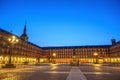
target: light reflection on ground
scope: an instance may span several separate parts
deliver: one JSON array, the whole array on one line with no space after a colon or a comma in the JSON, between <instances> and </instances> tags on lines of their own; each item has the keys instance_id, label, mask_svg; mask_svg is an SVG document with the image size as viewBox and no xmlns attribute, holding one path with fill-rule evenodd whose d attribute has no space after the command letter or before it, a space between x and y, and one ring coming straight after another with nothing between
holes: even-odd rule
<instances>
[{"instance_id":1,"label":"light reflection on ground","mask_svg":"<svg viewBox=\"0 0 120 80\"><path fill-rule=\"evenodd\" d=\"M66 80L66 78L70 72L71 66L64 65L52 64L48 64L50 65L36 66L23 68L7 69L1 69L0 72L0 80L41 80L39 79L44 80ZM112 68L108 66L103 66L100 64L92 64L88 66L82 65L84 66L78 66L81 71L82 71L82 75L83 73L87 78L89 80L120 80L119 75L119 70L117 70L119 68L120 69L118 66L116 70L116 68L117 67L112 67Z\"/></svg>"},{"instance_id":2,"label":"light reflection on ground","mask_svg":"<svg viewBox=\"0 0 120 80\"><path fill-rule=\"evenodd\" d=\"M81 72L84 74L110 74L112 73L104 72ZM47 71L43 73L51 73L56 74L54 73L59 74L66 74L64 73L68 74L70 72L62 72L58 71L60 72L54 71Z\"/></svg>"},{"instance_id":3,"label":"light reflection on ground","mask_svg":"<svg viewBox=\"0 0 120 80\"><path fill-rule=\"evenodd\" d=\"M30 75L36 71L36 69L34 69L28 68L30 69L26 68L28 69L22 69L10 70L11 71L7 70L9 71L5 70L7 71L1 70L0 75L0 80L22 80L27 77L32 76Z\"/></svg>"},{"instance_id":4,"label":"light reflection on ground","mask_svg":"<svg viewBox=\"0 0 120 80\"><path fill-rule=\"evenodd\" d=\"M5 77L2 79L0 79L1 80L22 80L20 75L15 74L11 73L7 73Z\"/></svg>"}]
</instances>

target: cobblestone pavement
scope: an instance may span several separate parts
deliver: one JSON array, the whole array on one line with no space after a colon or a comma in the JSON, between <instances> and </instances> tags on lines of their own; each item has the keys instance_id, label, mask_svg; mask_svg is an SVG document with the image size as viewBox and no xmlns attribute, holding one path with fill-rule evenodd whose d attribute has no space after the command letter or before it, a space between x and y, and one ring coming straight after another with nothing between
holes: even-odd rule
<instances>
[{"instance_id":1,"label":"cobblestone pavement","mask_svg":"<svg viewBox=\"0 0 120 80\"><path fill-rule=\"evenodd\" d=\"M66 80L69 74L72 67L68 65L62 64L40 64L42 65L38 65L24 66L13 69L0 69L0 80ZM102 66L98 64L93 64L95 65L80 65L79 68L80 69L82 74L88 79L86 80L120 80L120 67L116 67Z\"/></svg>"},{"instance_id":2,"label":"cobblestone pavement","mask_svg":"<svg viewBox=\"0 0 120 80\"><path fill-rule=\"evenodd\" d=\"M116 67L106 66L102 66L99 64L93 64L95 65L90 65L86 66L86 65L79 66L80 69L86 77L87 79L88 80L120 80L120 67Z\"/></svg>"},{"instance_id":3,"label":"cobblestone pavement","mask_svg":"<svg viewBox=\"0 0 120 80\"><path fill-rule=\"evenodd\" d=\"M7 68L4 68L0 69L0 80L23 80L25 78L30 76L40 68L41 67L37 67L33 65L24 65L20 66L17 66L17 68L11 68L13 69L9 68L11 69Z\"/></svg>"},{"instance_id":4,"label":"cobblestone pavement","mask_svg":"<svg viewBox=\"0 0 120 80\"><path fill-rule=\"evenodd\" d=\"M65 65L67 66L62 65L64 66L61 65L53 64L48 67L44 67L43 65L43 68L35 73L31 76L30 77L25 79L26 80L33 80L34 77L34 80L66 80L67 77L70 71L71 67L72 66Z\"/></svg>"},{"instance_id":5,"label":"cobblestone pavement","mask_svg":"<svg viewBox=\"0 0 120 80\"><path fill-rule=\"evenodd\" d=\"M14 69L0 69L0 80L66 80L67 77L71 68L71 66L67 65L50 64L45 64L41 65L31 66L26 66L19 68L21 67Z\"/></svg>"}]
</instances>

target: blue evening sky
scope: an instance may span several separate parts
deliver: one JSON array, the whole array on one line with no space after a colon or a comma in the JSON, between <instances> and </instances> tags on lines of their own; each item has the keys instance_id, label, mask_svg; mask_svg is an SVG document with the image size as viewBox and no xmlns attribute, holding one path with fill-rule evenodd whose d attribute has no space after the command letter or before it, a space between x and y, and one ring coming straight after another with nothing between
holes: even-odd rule
<instances>
[{"instance_id":1,"label":"blue evening sky","mask_svg":"<svg viewBox=\"0 0 120 80\"><path fill-rule=\"evenodd\" d=\"M118 41L120 40L120 0L0 0L0 28L4 29L8 31L12 31L15 34L19 36L23 33L23 28L26 20L27 24L27 32L29 39L29 41L36 44L40 46L72 46L91 45L96 45L111 44L111 39L114 38Z\"/></svg>"}]
</instances>

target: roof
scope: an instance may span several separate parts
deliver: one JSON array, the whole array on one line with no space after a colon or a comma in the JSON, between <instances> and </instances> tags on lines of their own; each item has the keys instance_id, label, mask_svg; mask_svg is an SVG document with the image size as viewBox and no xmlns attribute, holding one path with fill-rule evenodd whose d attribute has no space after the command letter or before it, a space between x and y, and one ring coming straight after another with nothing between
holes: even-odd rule
<instances>
[{"instance_id":1,"label":"roof","mask_svg":"<svg viewBox=\"0 0 120 80\"><path fill-rule=\"evenodd\" d=\"M119 40L116 44L119 44L120 42Z\"/></svg>"},{"instance_id":2,"label":"roof","mask_svg":"<svg viewBox=\"0 0 120 80\"><path fill-rule=\"evenodd\" d=\"M8 34L17 36L19 38L21 38L16 35L9 32L0 28L0 31L5 33ZM41 48L41 47L33 43L29 42L27 43L30 44L39 48Z\"/></svg>"},{"instance_id":3,"label":"roof","mask_svg":"<svg viewBox=\"0 0 120 80\"><path fill-rule=\"evenodd\" d=\"M27 43L30 44L39 48L41 48L41 47L33 43L29 42Z\"/></svg>"},{"instance_id":4,"label":"roof","mask_svg":"<svg viewBox=\"0 0 120 80\"><path fill-rule=\"evenodd\" d=\"M71 48L107 48L113 46L111 45L92 45L78 46L61 46L57 47L59 46L49 47L41 47L33 43L29 42L28 43L39 48L46 49L58 49ZM16 37L16 35L4 30L0 28L0 31L5 33L8 34L15 35ZM116 42L119 43L120 43L120 41ZM17 37L18 37L18 36L17 35Z\"/></svg>"},{"instance_id":5,"label":"roof","mask_svg":"<svg viewBox=\"0 0 120 80\"><path fill-rule=\"evenodd\" d=\"M75 48L107 48L111 46L112 45L88 45L84 46L63 46L57 47L59 46L55 47L56 46L52 47L42 47L42 49L61 49L68 48L66 49Z\"/></svg>"},{"instance_id":6,"label":"roof","mask_svg":"<svg viewBox=\"0 0 120 80\"><path fill-rule=\"evenodd\" d=\"M7 31L0 28L0 31L7 34L13 35L19 38L18 36L12 33Z\"/></svg>"},{"instance_id":7,"label":"roof","mask_svg":"<svg viewBox=\"0 0 120 80\"><path fill-rule=\"evenodd\" d=\"M0 31L6 33L7 34L11 34L11 35L13 34L0 28Z\"/></svg>"}]
</instances>

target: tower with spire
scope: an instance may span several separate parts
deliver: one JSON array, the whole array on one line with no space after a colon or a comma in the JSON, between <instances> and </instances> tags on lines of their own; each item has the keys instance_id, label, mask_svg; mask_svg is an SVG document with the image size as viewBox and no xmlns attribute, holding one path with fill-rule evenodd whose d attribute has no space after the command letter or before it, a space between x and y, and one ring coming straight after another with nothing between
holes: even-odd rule
<instances>
[{"instance_id":1,"label":"tower with spire","mask_svg":"<svg viewBox=\"0 0 120 80\"><path fill-rule=\"evenodd\" d=\"M19 37L24 41L28 41L28 37L26 33L26 22L25 24L23 34Z\"/></svg>"}]
</instances>

